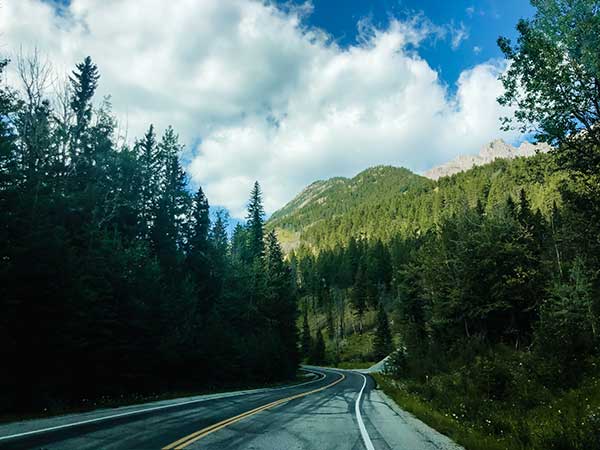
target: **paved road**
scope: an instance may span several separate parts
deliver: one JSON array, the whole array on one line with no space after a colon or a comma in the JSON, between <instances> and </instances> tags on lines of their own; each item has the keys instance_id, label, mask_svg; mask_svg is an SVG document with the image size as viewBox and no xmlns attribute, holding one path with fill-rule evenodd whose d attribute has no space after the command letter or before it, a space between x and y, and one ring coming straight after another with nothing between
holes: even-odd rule
<instances>
[{"instance_id":1,"label":"paved road","mask_svg":"<svg viewBox=\"0 0 600 450\"><path fill-rule=\"evenodd\" d=\"M320 378L304 385L275 389L266 389L192 398L174 402L164 402L82 415L73 415L63 418L0 425L0 449L45 449L49 450L122 449L240 449L373 450L393 449L420 450L453 450L460 449L447 438L432 430L396 407L381 393L373 388L373 379L356 372L319 368L313 368L321 374Z\"/></svg>"}]
</instances>

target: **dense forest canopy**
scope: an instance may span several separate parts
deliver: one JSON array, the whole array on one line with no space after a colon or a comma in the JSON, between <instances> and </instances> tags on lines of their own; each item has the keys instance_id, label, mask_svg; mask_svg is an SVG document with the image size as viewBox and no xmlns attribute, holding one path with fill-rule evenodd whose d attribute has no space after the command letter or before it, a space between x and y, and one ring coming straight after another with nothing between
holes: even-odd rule
<instances>
[{"instance_id":1,"label":"dense forest canopy","mask_svg":"<svg viewBox=\"0 0 600 450\"><path fill-rule=\"evenodd\" d=\"M179 158L182 148L175 130L169 126L159 137L153 126L130 146L119 137L108 99L94 104L94 93L101 79L99 70L89 57L76 66L61 97L48 96L50 69L37 53L16 62L23 88L18 92L2 85L0 99L0 350L5 368L0 375L3 394L0 400L0 413L20 410L33 411L95 401L102 396L141 394L179 389L205 390L217 385L261 383L294 377L298 363L295 326L296 304L290 272L274 234L265 235L261 187L256 183L250 196L247 224L238 226L231 245L226 232L228 219L221 212L211 221L208 201L201 188L192 194ZM0 62L0 77L9 62Z\"/></svg>"},{"instance_id":2,"label":"dense forest canopy","mask_svg":"<svg viewBox=\"0 0 600 450\"><path fill-rule=\"evenodd\" d=\"M521 189L525 190L534 208L539 210L546 216L550 215L555 203L561 205L560 185L567 176L565 172L557 169L553 156L540 154L533 158L519 158L513 161L499 159L490 164L435 181L430 180L402 168L388 167L375 167L362 172L352 179L335 178L312 185L268 220L267 227L276 229L284 245L290 249L304 246L316 251L342 244L347 244L348 236L388 242L399 236L406 237L434 229L445 219L460 213L468 206L473 207L479 204L488 213L502 206L510 196L517 198Z\"/></svg>"}]
</instances>

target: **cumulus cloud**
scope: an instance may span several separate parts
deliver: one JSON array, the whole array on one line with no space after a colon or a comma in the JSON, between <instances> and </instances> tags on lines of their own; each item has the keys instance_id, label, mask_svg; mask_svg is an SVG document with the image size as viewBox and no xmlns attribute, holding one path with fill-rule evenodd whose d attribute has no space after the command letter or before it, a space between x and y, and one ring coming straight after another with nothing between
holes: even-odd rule
<instances>
[{"instance_id":1,"label":"cumulus cloud","mask_svg":"<svg viewBox=\"0 0 600 450\"><path fill-rule=\"evenodd\" d=\"M502 61L491 61L463 71L454 89L449 89L430 65L417 54L422 41L441 30L420 16L408 21L392 20L387 28L381 30L362 20L357 44L341 49L324 31L306 26L303 18L312 11L309 3L284 9L273 4L255 1L190 0L125 2L118 0L75 0L60 10L41 0L6 0L0 10L0 26L5 49L36 46L64 71L89 53L97 63L102 75L99 94L112 94L116 114L128 124L130 135L140 135L150 122L161 128L172 123L188 145L196 142L188 169L194 182L202 185L212 204L228 207L234 217L242 217L247 195L256 178L263 184L266 211L273 212L313 180L339 175L350 176L367 167L377 164L401 165L420 172L462 153L476 152L480 145L496 137L517 138L498 132L498 117L504 113L494 100L502 90L497 78L504 67Z\"/></svg>"}]
</instances>

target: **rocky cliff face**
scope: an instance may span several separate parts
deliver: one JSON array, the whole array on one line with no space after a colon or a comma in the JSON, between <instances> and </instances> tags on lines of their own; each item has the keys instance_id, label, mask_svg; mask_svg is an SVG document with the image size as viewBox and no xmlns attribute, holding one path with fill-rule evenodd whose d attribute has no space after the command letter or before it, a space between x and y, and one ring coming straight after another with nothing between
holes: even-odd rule
<instances>
[{"instance_id":1,"label":"rocky cliff face","mask_svg":"<svg viewBox=\"0 0 600 450\"><path fill-rule=\"evenodd\" d=\"M426 177L435 180L441 177L448 176L465 171L475 166L483 165L502 158L507 159L513 159L519 157L525 157L532 156L539 152L546 153L552 148L548 145L543 143L533 144L524 141L518 148L506 143L502 139L497 139L482 147L478 155L462 155L455 159L449 162L433 168L423 174Z\"/></svg>"}]
</instances>

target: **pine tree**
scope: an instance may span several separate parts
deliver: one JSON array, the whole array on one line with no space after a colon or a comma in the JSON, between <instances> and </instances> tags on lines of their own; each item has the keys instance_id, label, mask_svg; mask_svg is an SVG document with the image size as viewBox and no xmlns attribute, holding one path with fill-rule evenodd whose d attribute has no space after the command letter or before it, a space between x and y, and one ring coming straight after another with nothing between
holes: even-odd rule
<instances>
[{"instance_id":1,"label":"pine tree","mask_svg":"<svg viewBox=\"0 0 600 450\"><path fill-rule=\"evenodd\" d=\"M312 346L312 340L308 320L308 315L306 310L303 315L303 322L301 338L301 349L303 357L307 358L310 357Z\"/></svg>"},{"instance_id":2,"label":"pine tree","mask_svg":"<svg viewBox=\"0 0 600 450\"><path fill-rule=\"evenodd\" d=\"M530 206L530 204L524 189L521 189L519 193L519 206L517 216L519 222L524 228L528 228L532 225L532 221L533 215Z\"/></svg>"},{"instance_id":3,"label":"pine tree","mask_svg":"<svg viewBox=\"0 0 600 450\"><path fill-rule=\"evenodd\" d=\"M191 203L191 198L187 188L187 176L180 165L178 154L181 149L177 136L170 126L165 132L159 146L162 163L162 180L160 197L158 201L157 217L152 230L152 241L157 255L164 266L173 269L177 263L178 251L182 249L188 232L185 228L188 220Z\"/></svg>"},{"instance_id":4,"label":"pine tree","mask_svg":"<svg viewBox=\"0 0 600 450\"><path fill-rule=\"evenodd\" d=\"M217 299L221 297L228 281L231 277L230 270L230 258L231 254L227 231L227 219L225 211L221 210L216 212L216 217L209 234L211 250L211 265L213 269L213 281Z\"/></svg>"},{"instance_id":5,"label":"pine tree","mask_svg":"<svg viewBox=\"0 0 600 450\"><path fill-rule=\"evenodd\" d=\"M218 210L215 214L216 218L210 231L210 240L215 251L219 258L226 258L229 254L229 242L227 234L227 221L226 212L222 210Z\"/></svg>"},{"instance_id":6,"label":"pine tree","mask_svg":"<svg viewBox=\"0 0 600 450\"><path fill-rule=\"evenodd\" d=\"M239 263L243 262L248 260L248 236L247 229L239 223L237 223L233 230L231 246L231 252L233 261Z\"/></svg>"},{"instance_id":7,"label":"pine tree","mask_svg":"<svg viewBox=\"0 0 600 450\"><path fill-rule=\"evenodd\" d=\"M310 361L313 364L319 365L325 363L325 344L322 332L320 329L317 332L311 354Z\"/></svg>"},{"instance_id":8,"label":"pine tree","mask_svg":"<svg viewBox=\"0 0 600 450\"><path fill-rule=\"evenodd\" d=\"M64 104L65 113L58 119L51 102L37 96L35 105L0 83L0 163L0 273L0 351L0 355L14 370L0 372L0 382L7 392L0 405L0 414L38 410L47 403L65 403L84 396L94 399L127 391L141 392L220 383L286 380L294 375L297 365L296 288L274 232L262 243L264 220L259 186L254 187L249 227L237 226L230 252L225 215L221 211L210 228L208 201L201 189L192 197L178 156L182 147L173 128L169 127L158 144L152 125L131 150L115 137L116 123L107 97L97 110L91 103L99 79L95 65L87 57L71 76L72 96ZM23 329L21 318L26 317L33 326ZM48 369L42 375L36 368L38 364ZM0 62L0 79L6 63Z\"/></svg>"},{"instance_id":9,"label":"pine tree","mask_svg":"<svg viewBox=\"0 0 600 450\"><path fill-rule=\"evenodd\" d=\"M70 80L72 91L71 107L75 115L75 123L71 133L74 144L76 148L82 143L85 147L86 142L81 142L84 137L84 131L90 126L92 115L92 108L91 101L97 87L98 79L100 78L97 67L92 61L90 56L87 56L82 63L76 64L76 70L73 71Z\"/></svg>"},{"instance_id":10,"label":"pine tree","mask_svg":"<svg viewBox=\"0 0 600 450\"><path fill-rule=\"evenodd\" d=\"M82 191L91 182L93 166L92 145L90 131L90 126L92 118L92 99L96 90L99 77L97 68L88 55L82 63L77 64L69 79L70 80L72 96L70 105L76 120L70 131L70 171L74 173L70 180L70 191L75 192Z\"/></svg>"},{"instance_id":11,"label":"pine tree","mask_svg":"<svg viewBox=\"0 0 600 450\"><path fill-rule=\"evenodd\" d=\"M355 310L355 313L358 319L359 331L362 335L363 329L363 320L367 305L367 280L364 268L361 266L357 269L356 278L353 287L352 286L351 300Z\"/></svg>"},{"instance_id":12,"label":"pine tree","mask_svg":"<svg viewBox=\"0 0 600 450\"><path fill-rule=\"evenodd\" d=\"M258 181L256 181L252 189L250 201L248 205L247 223L246 226L248 230L248 242L249 258L253 261L258 258L262 258L264 254L264 209L262 203L262 193Z\"/></svg>"},{"instance_id":13,"label":"pine tree","mask_svg":"<svg viewBox=\"0 0 600 450\"><path fill-rule=\"evenodd\" d=\"M188 251L191 253L195 253L203 255L203 258L208 258L210 220L209 215L209 206L208 201L201 187L199 187L193 199L193 205L191 219L191 234L188 243Z\"/></svg>"},{"instance_id":14,"label":"pine tree","mask_svg":"<svg viewBox=\"0 0 600 450\"><path fill-rule=\"evenodd\" d=\"M186 243L187 251L187 265L192 275L198 294L198 305L201 313L206 317L209 313L216 295L214 291L213 266L214 261L212 257L209 236L210 221L209 216L209 204L200 186L193 199L189 236Z\"/></svg>"},{"instance_id":15,"label":"pine tree","mask_svg":"<svg viewBox=\"0 0 600 450\"><path fill-rule=\"evenodd\" d=\"M380 302L377 318L377 326L373 346L373 352L375 357L378 361L384 358L393 351L393 343L387 314L382 302Z\"/></svg>"},{"instance_id":16,"label":"pine tree","mask_svg":"<svg viewBox=\"0 0 600 450\"><path fill-rule=\"evenodd\" d=\"M297 310L290 269L284 261L282 251L274 230L268 233L266 240L265 265L267 280L266 310L263 314L270 320L272 324L276 324L275 331L277 335L277 340L282 343L282 348L276 357L282 361L277 370L283 374L291 376L295 372L299 359L297 347L297 329L296 324Z\"/></svg>"},{"instance_id":17,"label":"pine tree","mask_svg":"<svg viewBox=\"0 0 600 450\"><path fill-rule=\"evenodd\" d=\"M150 125L143 138L139 141L137 141L134 148L139 162L140 190L140 233L141 237L147 239L149 236L149 232L156 218L160 185L160 180L159 176L161 169L161 165L154 126Z\"/></svg>"}]
</instances>

